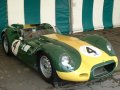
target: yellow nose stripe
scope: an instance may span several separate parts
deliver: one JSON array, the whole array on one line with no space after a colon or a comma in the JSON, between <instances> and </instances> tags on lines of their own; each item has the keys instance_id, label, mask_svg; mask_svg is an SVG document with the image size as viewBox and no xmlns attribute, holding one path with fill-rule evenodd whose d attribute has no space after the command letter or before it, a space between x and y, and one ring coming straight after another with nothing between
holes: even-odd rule
<instances>
[{"instance_id":1,"label":"yellow nose stripe","mask_svg":"<svg viewBox=\"0 0 120 90\"><path fill-rule=\"evenodd\" d=\"M90 45L89 44L74 37L67 36L56 34L48 34L50 35L45 35L46 37L57 40L66 44L74 48L78 51L79 51L80 46L86 45Z\"/></svg>"}]
</instances>

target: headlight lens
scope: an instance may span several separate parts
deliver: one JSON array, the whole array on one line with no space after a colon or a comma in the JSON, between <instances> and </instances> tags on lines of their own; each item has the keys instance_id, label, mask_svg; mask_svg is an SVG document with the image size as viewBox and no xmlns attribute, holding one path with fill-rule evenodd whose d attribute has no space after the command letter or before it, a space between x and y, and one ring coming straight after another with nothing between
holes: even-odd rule
<instances>
[{"instance_id":1,"label":"headlight lens","mask_svg":"<svg viewBox=\"0 0 120 90\"><path fill-rule=\"evenodd\" d=\"M107 44L107 48L110 52L112 49L112 47L110 43Z\"/></svg>"},{"instance_id":2,"label":"headlight lens","mask_svg":"<svg viewBox=\"0 0 120 90\"><path fill-rule=\"evenodd\" d=\"M61 61L64 66L67 66L69 64L70 60L68 56L62 56Z\"/></svg>"},{"instance_id":3,"label":"headlight lens","mask_svg":"<svg viewBox=\"0 0 120 90\"><path fill-rule=\"evenodd\" d=\"M114 50L110 42L107 42L107 43L106 47L110 55L116 55Z\"/></svg>"},{"instance_id":4,"label":"headlight lens","mask_svg":"<svg viewBox=\"0 0 120 90\"><path fill-rule=\"evenodd\" d=\"M70 64L71 62L71 60L69 56L67 55L62 55L61 58L61 63L65 68L69 70L73 70L75 68Z\"/></svg>"}]
</instances>

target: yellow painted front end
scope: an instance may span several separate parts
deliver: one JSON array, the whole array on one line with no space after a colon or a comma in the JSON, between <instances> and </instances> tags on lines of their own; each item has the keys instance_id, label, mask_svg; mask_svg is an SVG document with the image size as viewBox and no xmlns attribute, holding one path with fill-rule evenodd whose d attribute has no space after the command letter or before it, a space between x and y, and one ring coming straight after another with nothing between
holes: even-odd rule
<instances>
[{"instance_id":1,"label":"yellow painted front end","mask_svg":"<svg viewBox=\"0 0 120 90\"><path fill-rule=\"evenodd\" d=\"M63 79L61 80L73 81L78 82L82 82L90 80L91 71L94 66L98 64L107 62L108 61L113 60L116 64L116 68L118 64L118 60L116 56L110 56L106 53L103 51L99 49L102 53L99 57L91 57L87 56L80 51L80 48L81 46L90 45L89 43L85 42L73 37L66 36L55 34L51 34L49 35L45 35L45 36L59 41L67 44L74 48L80 53L81 59L81 63L78 69L74 71L68 72L64 72L56 71L59 78Z\"/></svg>"},{"instance_id":2,"label":"yellow painted front end","mask_svg":"<svg viewBox=\"0 0 120 90\"><path fill-rule=\"evenodd\" d=\"M110 60L114 60L116 63L116 68L118 64L118 60L116 56L111 57L107 57L107 56L101 59L92 59L91 61L91 58L82 56L82 61L83 60L84 57L85 60L81 62L81 63L80 67L76 70L71 72L63 72L57 71L57 75L60 76L58 77L64 80L70 81L81 82L87 81L90 80L91 71L93 66L101 63L106 62ZM88 61L90 60L90 61L88 64L87 61Z\"/></svg>"}]
</instances>

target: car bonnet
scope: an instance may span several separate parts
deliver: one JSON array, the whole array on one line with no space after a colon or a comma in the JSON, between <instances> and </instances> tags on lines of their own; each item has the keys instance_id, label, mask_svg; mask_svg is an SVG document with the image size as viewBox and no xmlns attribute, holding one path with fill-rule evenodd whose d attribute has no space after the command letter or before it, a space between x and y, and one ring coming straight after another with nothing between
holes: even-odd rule
<instances>
[{"instance_id":1,"label":"car bonnet","mask_svg":"<svg viewBox=\"0 0 120 90\"><path fill-rule=\"evenodd\" d=\"M114 61L115 56L110 56L105 52L102 50L101 50L98 48L90 44L75 37L68 36L56 34L50 34L48 35L43 35L46 37L56 40L60 42L62 42L74 48L75 49L80 53L82 61L83 62L86 64L88 64L88 67L90 64L90 67L94 66L94 65L108 61L113 59Z\"/></svg>"}]
</instances>

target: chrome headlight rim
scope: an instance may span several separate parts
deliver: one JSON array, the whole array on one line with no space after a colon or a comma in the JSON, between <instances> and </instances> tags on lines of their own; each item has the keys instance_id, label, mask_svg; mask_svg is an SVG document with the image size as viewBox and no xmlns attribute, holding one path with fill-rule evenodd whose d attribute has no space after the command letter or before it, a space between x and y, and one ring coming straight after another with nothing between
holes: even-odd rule
<instances>
[{"instance_id":1,"label":"chrome headlight rim","mask_svg":"<svg viewBox=\"0 0 120 90\"><path fill-rule=\"evenodd\" d=\"M74 70L74 68L71 64L72 62L71 58L68 54L64 53L60 56L60 59L59 59L63 69L66 69L64 70L70 71Z\"/></svg>"}]
</instances>

